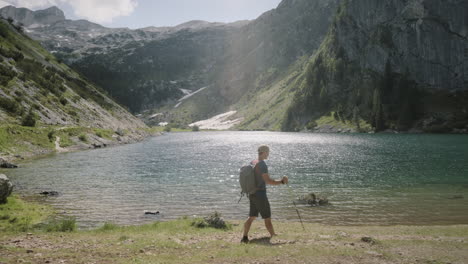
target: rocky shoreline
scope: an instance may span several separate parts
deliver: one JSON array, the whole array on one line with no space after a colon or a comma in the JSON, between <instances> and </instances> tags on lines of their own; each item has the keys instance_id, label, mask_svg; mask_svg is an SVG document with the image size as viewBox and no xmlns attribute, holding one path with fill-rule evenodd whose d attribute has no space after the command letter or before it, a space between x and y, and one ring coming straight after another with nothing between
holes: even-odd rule
<instances>
[{"instance_id":1,"label":"rocky shoreline","mask_svg":"<svg viewBox=\"0 0 468 264\"><path fill-rule=\"evenodd\" d=\"M438 131L427 132L422 129L413 128L407 131L403 131L392 129L388 129L381 131L377 132L373 131L359 131L355 128L335 126L326 124L328 125L321 125L314 128L310 130L306 130L302 132L321 133L367 133L372 134L376 133L385 134L432 134L436 133L441 134L439 133L456 134L468 134L468 129L453 129L450 131L446 131L436 132Z\"/></svg>"},{"instance_id":2,"label":"rocky shoreline","mask_svg":"<svg viewBox=\"0 0 468 264\"><path fill-rule=\"evenodd\" d=\"M14 152L10 151L5 153L0 153L0 163L5 164L5 168L13 168L6 165L10 164L13 165L19 162L30 159L38 158L56 153L63 153L79 151L93 149L97 149L135 143L142 141L150 137L162 135L160 132L151 132L143 130L136 130L128 132L117 131L109 138L101 137L93 133L88 133L84 134L86 140L80 139L82 135L69 138L73 145L65 147L61 147L60 144L61 140L59 136L55 136L55 148L46 148L38 146L32 147L29 151L23 152Z\"/></svg>"}]
</instances>

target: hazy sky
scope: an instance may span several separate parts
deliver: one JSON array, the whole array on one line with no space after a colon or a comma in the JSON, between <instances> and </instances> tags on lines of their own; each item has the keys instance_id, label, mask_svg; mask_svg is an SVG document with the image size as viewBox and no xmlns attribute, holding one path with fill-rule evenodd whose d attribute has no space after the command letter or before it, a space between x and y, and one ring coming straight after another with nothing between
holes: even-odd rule
<instances>
[{"instance_id":1,"label":"hazy sky","mask_svg":"<svg viewBox=\"0 0 468 264\"><path fill-rule=\"evenodd\" d=\"M255 19L263 13L276 7L282 0L0 0L0 7L8 5L13 5L17 7L25 7L35 10L41 9L55 5L62 9L65 13L66 17L70 19L85 19L110 27L123 27L138 28L150 26L174 26L192 20L203 20L213 22L230 22L247 19Z\"/></svg>"}]
</instances>

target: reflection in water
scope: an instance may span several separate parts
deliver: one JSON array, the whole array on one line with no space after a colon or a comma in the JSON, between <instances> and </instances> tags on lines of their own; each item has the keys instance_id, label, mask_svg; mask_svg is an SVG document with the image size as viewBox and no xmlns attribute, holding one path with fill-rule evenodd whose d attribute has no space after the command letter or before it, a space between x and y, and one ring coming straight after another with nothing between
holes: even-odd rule
<instances>
[{"instance_id":1,"label":"reflection in water","mask_svg":"<svg viewBox=\"0 0 468 264\"><path fill-rule=\"evenodd\" d=\"M7 172L21 193L29 194L49 190L58 191L61 195L57 197L51 197L46 200L68 214L76 216L81 226L93 226L109 221L119 224L138 224L161 219L165 220L187 215L205 215L217 210L229 219L244 219L248 213L248 200L244 198L238 205L240 188L238 182L238 168L255 158L257 145L268 144L271 149L269 168L272 177L289 176L294 198L285 186L269 187L268 191L274 218L286 220L298 220L291 201L295 198L311 192L328 197L332 205L325 207L300 206L301 215L305 221L333 224L441 224L468 223L468 178L468 140L467 136L438 135L338 135L260 132L200 132L196 133L173 133L153 138L141 143L97 150L63 154L23 164L20 169ZM145 210L160 211L161 215L157 217L144 215Z\"/></svg>"}]
</instances>

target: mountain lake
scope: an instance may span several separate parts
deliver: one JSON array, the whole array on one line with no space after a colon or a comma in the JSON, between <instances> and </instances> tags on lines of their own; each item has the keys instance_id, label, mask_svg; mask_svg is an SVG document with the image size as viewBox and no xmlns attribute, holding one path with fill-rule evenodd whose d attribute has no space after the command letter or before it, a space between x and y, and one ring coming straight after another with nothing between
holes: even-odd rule
<instances>
[{"instance_id":1,"label":"mountain lake","mask_svg":"<svg viewBox=\"0 0 468 264\"><path fill-rule=\"evenodd\" d=\"M315 207L298 203L297 207L303 221L335 225L429 225L468 224L468 135L392 134L323 134L267 132L225 132L169 133L134 144L102 149L55 155L22 163L19 169L4 171L15 185L16 192L26 196L39 194L44 191L56 191L60 195L45 197L40 200L55 207L62 214L76 217L78 224L81 228L97 227L106 222L124 225L132 225L174 219L186 216L206 216L218 210L226 219L242 220L248 216L248 198L244 198L238 203L240 192L238 169L255 158L258 145L266 144L270 146L270 158L266 161L272 178L289 177L290 185L267 186L274 221L299 221L293 200L312 192L329 200L330 205ZM159 215L145 215L144 210L159 211Z\"/></svg>"}]
</instances>

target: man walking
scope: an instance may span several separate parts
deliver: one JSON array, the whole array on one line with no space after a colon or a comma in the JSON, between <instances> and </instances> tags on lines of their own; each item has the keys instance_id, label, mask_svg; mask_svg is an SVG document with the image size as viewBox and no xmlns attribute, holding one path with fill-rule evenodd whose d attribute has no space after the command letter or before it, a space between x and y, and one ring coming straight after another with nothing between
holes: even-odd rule
<instances>
[{"instance_id":1,"label":"man walking","mask_svg":"<svg viewBox=\"0 0 468 264\"><path fill-rule=\"evenodd\" d=\"M241 243L249 243L248 234L252 223L258 216L260 214L264 220L267 229L271 237L276 236L271 220L271 214L270 205L267 196L266 188L266 184L275 185L287 184L289 179L285 176L280 180L272 180L268 172L268 168L265 161L269 156L269 146L263 145L258 148L258 160L252 161L252 165L255 165L254 170L255 177L255 181L257 186L257 191L253 194L249 195L250 204L249 217L244 225L244 231L243 236Z\"/></svg>"}]
</instances>

